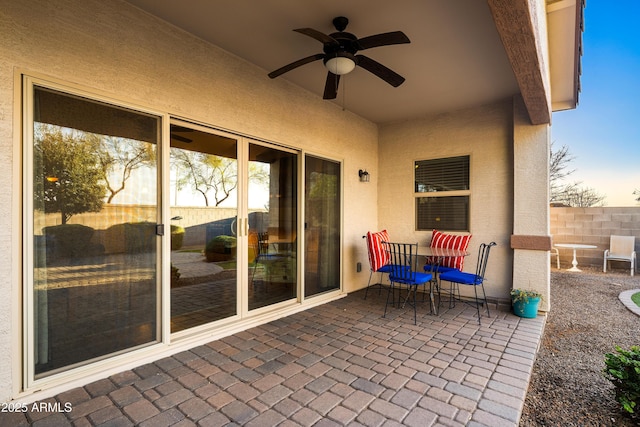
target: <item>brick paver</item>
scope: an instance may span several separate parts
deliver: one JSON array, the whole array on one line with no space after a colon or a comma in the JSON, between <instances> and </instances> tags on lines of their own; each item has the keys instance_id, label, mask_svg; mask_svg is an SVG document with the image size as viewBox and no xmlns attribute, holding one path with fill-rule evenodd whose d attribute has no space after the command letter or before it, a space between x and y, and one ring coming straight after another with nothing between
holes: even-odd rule
<instances>
[{"instance_id":1,"label":"brick paver","mask_svg":"<svg viewBox=\"0 0 640 427\"><path fill-rule=\"evenodd\" d=\"M340 300L257 327L60 394L37 403L72 405L72 411L28 411L21 413L0 414L0 425L66 425L217 426L231 424L253 426L310 426L358 424L369 425L396 424L423 426L440 425L517 426L544 324L544 317L523 320L493 306L491 318L482 317L482 325L478 325L474 309L459 304L451 310L443 305L439 316L429 315L426 306L418 315L418 324L413 326L413 310L393 308L382 318L385 295L372 295L365 302L361 291Z\"/></svg>"}]
</instances>

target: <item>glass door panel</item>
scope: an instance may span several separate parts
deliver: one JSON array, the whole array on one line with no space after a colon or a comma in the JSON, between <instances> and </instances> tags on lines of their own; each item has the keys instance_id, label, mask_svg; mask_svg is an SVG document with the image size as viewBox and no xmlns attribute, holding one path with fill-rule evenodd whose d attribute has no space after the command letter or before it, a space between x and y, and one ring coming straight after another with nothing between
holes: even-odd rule
<instances>
[{"instance_id":1,"label":"glass door panel","mask_svg":"<svg viewBox=\"0 0 640 427\"><path fill-rule=\"evenodd\" d=\"M297 154L280 150L271 147L250 143L249 148L248 181L248 222L249 226L248 241L248 306L249 310L296 298L297 292Z\"/></svg>"},{"instance_id":2,"label":"glass door panel","mask_svg":"<svg viewBox=\"0 0 640 427\"><path fill-rule=\"evenodd\" d=\"M170 194L171 240L171 332L177 332L233 316L237 314L237 275L238 159L238 142L235 138L212 133L205 129L183 124L171 124L170 141Z\"/></svg>"},{"instance_id":3,"label":"glass door panel","mask_svg":"<svg viewBox=\"0 0 640 427\"><path fill-rule=\"evenodd\" d=\"M33 262L27 275L32 333L29 354L34 378L42 377L159 340L158 265L159 238L156 233L158 218L157 161L160 121L157 117L35 86L27 104L33 116L33 128L27 132L31 143L26 156L31 177L26 183L31 199L25 202L32 219L27 228L33 236L28 246Z\"/></svg>"},{"instance_id":4,"label":"glass door panel","mask_svg":"<svg viewBox=\"0 0 640 427\"><path fill-rule=\"evenodd\" d=\"M305 297L311 296L340 288L340 265L341 255L340 251L341 231L340 223L341 205L341 198L340 163L311 156L306 156L305 161Z\"/></svg>"}]
</instances>

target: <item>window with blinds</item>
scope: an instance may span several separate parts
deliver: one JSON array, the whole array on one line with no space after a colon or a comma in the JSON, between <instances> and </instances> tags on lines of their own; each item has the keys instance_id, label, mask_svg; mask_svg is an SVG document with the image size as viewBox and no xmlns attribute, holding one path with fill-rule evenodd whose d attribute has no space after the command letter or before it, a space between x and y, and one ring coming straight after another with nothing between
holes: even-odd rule
<instances>
[{"instance_id":1,"label":"window with blinds","mask_svg":"<svg viewBox=\"0 0 640 427\"><path fill-rule=\"evenodd\" d=\"M435 229L453 231L469 231L469 209L470 187L469 179L470 159L468 155L448 158L415 161L415 184L416 230L430 230Z\"/></svg>"}]
</instances>

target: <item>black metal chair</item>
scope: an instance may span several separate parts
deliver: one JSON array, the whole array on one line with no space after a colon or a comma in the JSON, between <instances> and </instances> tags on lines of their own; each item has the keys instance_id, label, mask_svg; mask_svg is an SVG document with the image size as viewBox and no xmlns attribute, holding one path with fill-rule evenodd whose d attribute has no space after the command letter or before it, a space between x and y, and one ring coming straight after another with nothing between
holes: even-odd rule
<instances>
[{"instance_id":1,"label":"black metal chair","mask_svg":"<svg viewBox=\"0 0 640 427\"><path fill-rule=\"evenodd\" d=\"M475 274L458 271L443 272L439 277L441 281L447 281L457 286L457 294L460 295L459 285L468 285L473 286L475 295L475 302L478 318L478 323L481 324L480 305L482 302L485 306L487 311L487 316L490 317L490 313L485 291L484 286L486 268L491 248L496 245L495 241L487 244L483 243L479 246L477 265ZM482 300L478 296L478 287L482 288Z\"/></svg>"},{"instance_id":2,"label":"black metal chair","mask_svg":"<svg viewBox=\"0 0 640 427\"><path fill-rule=\"evenodd\" d=\"M416 272L415 266L418 249L418 244L384 242L390 256L390 270L389 275L390 285L385 306L385 311L383 317L385 317L389 303L390 296L393 296L392 304L395 304L395 289L396 285L406 285L408 289L408 293L404 302L413 306L414 310L414 324L417 324L417 301L416 296L418 286L423 286L427 283L431 284L433 275L429 273ZM410 301L410 297L413 292L413 301ZM399 295L398 304L400 299Z\"/></svg>"},{"instance_id":3,"label":"black metal chair","mask_svg":"<svg viewBox=\"0 0 640 427\"><path fill-rule=\"evenodd\" d=\"M269 238L268 233L252 233L249 238L249 244L253 247L255 256L252 275L251 276L251 281L254 288L255 289L257 283L263 283L264 285L265 293L267 290L267 286L270 280L269 268L276 262L284 260L286 258L283 254L277 253L273 253L269 251ZM255 279L256 271L258 264L262 264L267 269L266 273L262 279Z\"/></svg>"}]
</instances>

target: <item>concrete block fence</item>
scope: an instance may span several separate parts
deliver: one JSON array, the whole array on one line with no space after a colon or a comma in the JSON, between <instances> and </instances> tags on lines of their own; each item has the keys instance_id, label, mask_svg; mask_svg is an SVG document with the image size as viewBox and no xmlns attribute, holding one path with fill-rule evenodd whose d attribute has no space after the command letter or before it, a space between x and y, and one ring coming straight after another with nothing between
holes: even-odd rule
<instances>
[{"instance_id":1,"label":"concrete block fence","mask_svg":"<svg viewBox=\"0 0 640 427\"><path fill-rule=\"evenodd\" d=\"M550 232L554 243L578 243L596 245L598 249L578 250L577 254L579 266L589 265L602 268L604 251L609 248L610 235L636 236L635 250L640 254L640 206L637 207L598 207L584 208L550 207ZM572 250L559 248L562 268L570 267L572 259ZM611 262L611 269L629 269L628 263L619 263ZM552 257L552 265L555 266L555 258Z\"/></svg>"},{"instance_id":2,"label":"concrete block fence","mask_svg":"<svg viewBox=\"0 0 640 427\"><path fill-rule=\"evenodd\" d=\"M100 212L94 213L90 212L71 216L69 224L82 224L94 228L95 232L92 242L104 244L104 230L116 224L130 222L153 221L158 212L156 206L105 204ZM206 242L206 226L213 222L235 217L238 209L232 208L210 207L171 207L171 216L180 219L172 220L171 224L179 225L185 228L185 234L183 243L185 247L204 246ZM40 234L42 229L47 226L59 225L61 221L60 214L38 215L34 227L36 234ZM265 212L262 210L253 210L250 212Z\"/></svg>"}]
</instances>

